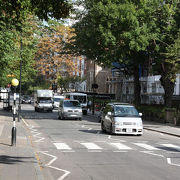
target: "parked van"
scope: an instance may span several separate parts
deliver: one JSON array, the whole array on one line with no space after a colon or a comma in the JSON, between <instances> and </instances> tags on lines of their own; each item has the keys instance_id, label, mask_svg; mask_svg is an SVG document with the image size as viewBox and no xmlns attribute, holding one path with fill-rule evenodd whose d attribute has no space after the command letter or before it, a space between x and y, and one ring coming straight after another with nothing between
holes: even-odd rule
<instances>
[{"instance_id":1,"label":"parked van","mask_svg":"<svg viewBox=\"0 0 180 180\"><path fill-rule=\"evenodd\" d=\"M83 114L86 115L87 115L87 94L83 93L80 93L72 92L70 93L64 93L64 95L65 99L74 100L78 100L82 107Z\"/></svg>"},{"instance_id":2,"label":"parked van","mask_svg":"<svg viewBox=\"0 0 180 180\"><path fill-rule=\"evenodd\" d=\"M82 120L82 108L79 102L80 101L74 100L61 100L59 105L58 112L58 119L75 119Z\"/></svg>"}]
</instances>

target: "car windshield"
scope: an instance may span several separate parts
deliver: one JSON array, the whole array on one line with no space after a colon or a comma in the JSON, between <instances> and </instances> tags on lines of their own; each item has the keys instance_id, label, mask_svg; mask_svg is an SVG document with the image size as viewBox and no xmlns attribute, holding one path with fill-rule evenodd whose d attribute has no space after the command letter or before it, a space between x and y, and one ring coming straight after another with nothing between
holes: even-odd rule
<instances>
[{"instance_id":1,"label":"car windshield","mask_svg":"<svg viewBox=\"0 0 180 180\"><path fill-rule=\"evenodd\" d=\"M116 116L120 116L124 117L125 116L129 116L134 117L135 116L139 116L139 114L135 108L136 107L130 106L120 106L116 105L114 108L114 115Z\"/></svg>"},{"instance_id":2,"label":"car windshield","mask_svg":"<svg viewBox=\"0 0 180 180\"><path fill-rule=\"evenodd\" d=\"M37 100L39 101L37 102L42 103L52 103L52 100L49 98L42 98Z\"/></svg>"},{"instance_id":3,"label":"car windshield","mask_svg":"<svg viewBox=\"0 0 180 180\"><path fill-rule=\"evenodd\" d=\"M81 107L79 102L77 101L64 101L64 107Z\"/></svg>"},{"instance_id":4,"label":"car windshield","mask_svg":"<svg viewBox=\"0 0 180 180\"><path fill-rule=\"evenodd\" d=\"M60 102L61 98L54 98L54 102Z\"/></svg>"}]
</instances>

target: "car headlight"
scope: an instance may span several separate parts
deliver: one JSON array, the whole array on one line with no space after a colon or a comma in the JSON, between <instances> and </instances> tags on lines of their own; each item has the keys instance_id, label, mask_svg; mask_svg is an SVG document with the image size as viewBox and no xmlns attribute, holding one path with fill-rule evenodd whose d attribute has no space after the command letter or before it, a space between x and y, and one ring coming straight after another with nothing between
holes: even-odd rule
<instances>
[{"instance_id":1,"label":"car headlight","mask_svg":"<svg viewBox=\"0 0 180 180\"><path fill-rule=\"evenodd\" d=\"M142 122L137 122L137 126L142 126Z\"/></svg>"},{"instance_id":2,"label":"car headlight","mask_svg":"<svg viewBox=\"0 0 180 180\"><path fill-rule=\"evenodd\" d=\"M114 124L118 126L122 126L123 124L123 122L118 122L116 120Z\"/></svg>"}]
</instances>

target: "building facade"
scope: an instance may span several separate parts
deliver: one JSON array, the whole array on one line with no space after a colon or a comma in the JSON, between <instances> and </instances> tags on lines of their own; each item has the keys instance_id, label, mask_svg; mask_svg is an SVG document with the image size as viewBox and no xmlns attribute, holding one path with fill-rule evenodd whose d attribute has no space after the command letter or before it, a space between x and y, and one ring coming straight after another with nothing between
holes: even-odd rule
<instances>
[{"instance_id":1,"label":"building facade","mask_svg":"<svg viewBox=\"0 0 180 180\"><path fill-rule=\"evenodd\" d=\"M96 64L94 64L94 61L85 61L85 68L86 90L88 92L93 92L92 85L94 82L99 85L95 92L100 93L104 93L115 94L116 100L118 100L122 102L127 102L132 103L134 99L134 80L133 76L128 76L130 77L125 76L124 74L120 72L116 74L116 73L113 72L111 68L104 68ZM149 76L145 75L144 77L142 73L142 76L140 77L141 93L141 103L144 104L163 104L164 102L163 96L164 94L164 90L161 84L160 79L161 75ZM174 91L174 95L176 96L180 96L180 74L177 74L175 86ZM95 74L95 79L94 77Z\"/></svg>"}]
</instances>

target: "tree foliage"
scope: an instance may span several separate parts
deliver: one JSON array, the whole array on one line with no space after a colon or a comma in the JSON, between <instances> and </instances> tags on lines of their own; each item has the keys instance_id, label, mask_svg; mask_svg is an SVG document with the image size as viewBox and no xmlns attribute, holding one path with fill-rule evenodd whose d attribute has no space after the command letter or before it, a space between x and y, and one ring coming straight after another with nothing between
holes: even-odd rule
<instances>
[{"instance_id":1,"label":"tree foliage","mask_svg":"<svg viewBox=\"0 0 180 180\"><path fill-rule=\"evenodd\" d=\"M65 92L64 91L66 92L70 90L70 84L74 86L75 88L76 83L81 82L82 82L82 79L80 77L76 76L68 76L64 77L62 76L58 76L57 83L61 90L61 93Z\"/></svg>"},{"instance_id":2,"label":"tree foliage","mask_svg":"<svg viewBox=\"0 0 180 180\"><path fill-rule=\"evenodd\" d=\"M2 53L0 59L1 70L0 71L1 75L0 80L1 78L1 85L4 86L11 82L11 78L8 77L8 75L12 75L18 79L20 79L20 63L22 60L22 83L24 83L28 81L31 81L31 77L35 72L34 67L33 69L34 60L34 56L36 51L37 37L34 36L35 32L37 35L38 31L38 22L36 18L32 16L30 16L26 19L28 20L23 23L23 33L20 33L14 29L12 30L7 31L7 29L4 30L6 31L0 31L3 36L1 36L0 37L2 37L2 43L0 46L0 48L5 48L1 51ZM21 41L22 39L23 49L21 49Z\"/></svg>"},{"instance_id":3,"label":"tree foliage","mask_svg":"<svg viewBox=\"0 0 180 180\"><path fill-rule=\"evenodd\" d=\"M72 28L68 27L58 24L59 25L51 26L50 30L43 34L38 45L38 50L36 54L36 66L37 70L45 76L52 81L57 81L57 77L60 75L61 76L73 76L78 74L80 69L80 64L78 64L81 60L81 56L78 57L71 54L66 53L65 48L64 50L65 43L70 42L70 40L73 34L72 33Z\"/></svg>"},{"instance_id":4,"label":"tree foliage","mask_svg":"<svg viewBox=\"0 0 180 180\"><path fill-rule=\"evenodd\" d=\"M43 20L48 20L50 17L58 19L67 17L72 7L71 3L65 0L60 0L62 1L56 0L0 0L0 11L2 15L0 19L0 21L4 21L9 27L9 25L13 25L17 28L15 29L21 30L22 26L22 22L25 20L28 15L34 15L38 17Z\"/></svg>"},{"instance_id":5,"label":"tree foliage","mask_svg":"<svg viewBox=\"0 0 180 180\"><path fill-rule=\"evenodd\" d=\"M165 91L165 101L167 106L170 106L168 97L172 97L173 91L168 91L168 86L175 87L171 84L174 80L176 70L171 67L174 66L173 59L169 57L168 61L171 61L172 66L168 66L166 57L168 47L173 46L175 38L176 40L179 29L179 6L178 1L165 0L143 0L139 1L131 0L102 0L98 1L94 0L85 0L83 3L86 10L86 13L82 15L80 21L74 25L76 36L73 38L75 39L74 48L79 52L91 59L96 60L99 64L109 65L113 62L117 62L125 64L129 67L131 66L134 74L134 85L135 103L140 103L140 89L141 91L139 80L139 64L142 64L150 58L153 59L159 69L161 76L169 74L170 75L163 80L165 81L161 81ZM162 82L167 82L167 87L166 85ZM163 69L166 65L167 67Z\"/></svg>"},{"instance_id":6,"label":"tree foliage","mask_svg":"<svg viewBox=\"0 0 180 180\"><path fill-rule=\"evenodd\" d=\"M41 27L34 23L38 21L33 19L35 16L42 20L47 20L50 18L54 18L58 19L63 18L68 16L70 11L72 7L71 3L65 0L35 0L37 1L31 0L0 0L0 52L1 50L0 59L0 65L1 69L0 70L1 79L0 85L6 85L11 79L7 79L6 75L10 73L15 75L19 80L20 59L22 58L23 65L22 74L22 81L26 82L27 80L31 81L30 75L35 71L32 67L34 55L36 47L37 35L37 27ZM20 44L21 38L23 45L23 50L20 54Z\"/></svg>"}]
</instances>

